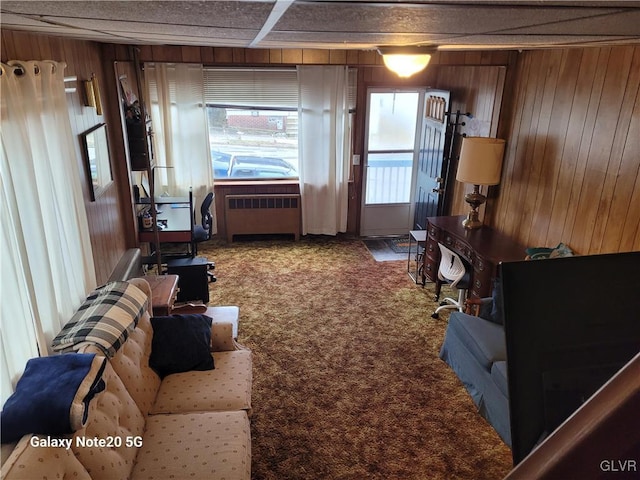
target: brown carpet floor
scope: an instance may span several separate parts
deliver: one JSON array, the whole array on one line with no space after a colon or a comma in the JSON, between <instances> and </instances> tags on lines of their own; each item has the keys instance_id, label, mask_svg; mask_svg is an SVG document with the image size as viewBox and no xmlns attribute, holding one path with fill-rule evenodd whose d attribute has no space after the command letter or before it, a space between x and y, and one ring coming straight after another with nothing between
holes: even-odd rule
<instances>
[{"instance_id":1,"label":"brown carpet floor","mask_svg":"<svg viewBox=\"0 0 640 480\"><path fill-rule=\"evenodd\" d=\"M253 350L252 479L278 480L289 479L501 479L511 468L511 452L478 412L457 377L438 357L446 326L446 317L433 321L433 285L416 286L406 273L406 261L376 262L358 238L310 237L296 242L286 239L244 241L227 244L216 240L200 245L199 254L215 261L218 281L210 285L210 305L240 305L239 341Z\"/></svg>"}]
</instances>

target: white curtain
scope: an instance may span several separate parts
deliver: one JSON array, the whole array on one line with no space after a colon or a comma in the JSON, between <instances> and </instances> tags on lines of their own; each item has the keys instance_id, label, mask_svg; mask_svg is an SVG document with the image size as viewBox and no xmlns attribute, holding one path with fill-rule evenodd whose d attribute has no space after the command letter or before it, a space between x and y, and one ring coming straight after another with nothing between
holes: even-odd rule
<instances>
[{"instance_id":1,"label":"white curtain","mask_svg":"<svg viewBox=\"0 0 640 480\"><path fill-rule=\"evenodd\" d=\"M331 66L298 66L299 92L299 167L303 229L303 234L317 234L334 235L346 231L347 223L349 164L349 151L348 72L347 67Z\"/></svg>"},{"instance_id":2,"label":"white curtain","mask_svg":"<svg viewBox=\"0 0 640 480\"><path fill-rule=\"evenodd\" d=\"M193 188L194 200L201 202L208 193L213 190L213 172L208 135L202 64L179 64L153 63L145 65L145 79L147 88L148 100L154 134L154 141L156 165L160 167L155 173L156 195L169 194L173 196L184 196L188 194L189 188Z\"/></svg>"},{"instance_id":3,"label":"white curtain","mask_svg":"<svg viewBox=\"0 0 640 480\"><path fill-rule=\"evenodd\" d=\"M50 61L12 62L0 65L1 111L1 136L0 165L2 229L1 243L2 259L2 289L0 342L2 347L2 400L6 399L29 357L48 354L51 340L70 318L89 292L95 287L95 271L77 159L76 139L72 133L64 86L64 64Z\"/></svg>"}]
</instances>

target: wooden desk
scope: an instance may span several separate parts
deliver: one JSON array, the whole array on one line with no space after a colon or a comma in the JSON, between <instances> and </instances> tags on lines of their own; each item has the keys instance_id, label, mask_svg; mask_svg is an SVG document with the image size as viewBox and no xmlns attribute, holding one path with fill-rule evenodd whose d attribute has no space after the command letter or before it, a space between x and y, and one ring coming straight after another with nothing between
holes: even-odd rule
<instances>
[{"instance_id":1,"label":"wooden desk","mask_svg":"<svg viewBox=\"0 0 640 480\"><path fill-rule=\"evenodd\" d=\"M188 203L189 200L188 197L181 197L159 196L154 196L154 202L156 205L167 204ZM150 197L141 197L137 203L141 205L146 205L150 204Z\"/></svg>"},{"instance_id":2,"label":"wooden desk","mask_svg":"<svg viewBox=\"0 0 640 480\"><path fill-rule=\"evenodd\" d=\"M524 260L526 255L524 246L520 245L504 234L489 227L485 226L475 230L467 230L462 225L462 221L466 216L427 217L427 239L425 249L423 275L436 283L438 291L440 284L437 277L440 259L439 242L454 251L468 262L473 267L471 285L469 296L479 298L491 296L493 280L497 274L497 265L503 261L511 261Z\"/></svg>"},{"instance_id":3,"label":"wooden desk","mask_svg":"<svg viewBox=\"0 0 640 480\"><path fill-rule=\"evenodd\" d=\"M158 204L157 208L161 212L157 214L158 225L162 225L166 220L166 227L158 230L159 238L161 243L191 243L192 239L192 211L189 203L173 203L169 204ZM155 243L155 239L153 229L139 230L139 241L144 242Z\"/></svg>"}]
</instances>

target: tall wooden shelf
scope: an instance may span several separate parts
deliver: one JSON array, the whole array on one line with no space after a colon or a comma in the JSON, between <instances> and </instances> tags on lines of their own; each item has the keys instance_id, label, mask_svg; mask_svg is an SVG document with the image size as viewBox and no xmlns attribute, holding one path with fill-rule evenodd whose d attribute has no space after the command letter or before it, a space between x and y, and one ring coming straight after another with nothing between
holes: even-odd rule
<instances>
[{"instance_id":1,"label":"tall wooden shelf","mask_svg":"<svg viewBox=\"0 0 640 480\"><path fill-rule=\"evenodd\" d=\"M132 171L145 171L149 172L154 166L154 161L151 137L152 133L151 120L147 119L146 121L127 120L126 124L127 132L127 139L129 150L131 166Z\"/></svg>"},{"instance_id":2,"label":"tall wooden shelf","mask_svg":"<svg viewBox=\"0 0 640 480\"><path fill-rule=\"evenodd\" d=\"M127 139L129 150L131 170L140 172L147 177L148 181L149 191L145 193L149 196L149 200L146 204L152 217L152 231L153 243L155 246L155 254L158 273L162 270L159 232L157 214L155 188L155 177L154 173L155 165L153 154L151 121L147 120L144 122L127 122ZM144 203L137 203L138 206ZM143 225L139 225L140 230Z\"/></svg>"},{"instance_id":3,"label":"tall wooden shelf","mask_svg":"<svg viewBox=\"0 0 640 480\"><path fill-rule=\"evenodd\" d=\"M125 113L126 140L128 145L130 169L147 175L149 189L147 193L149 197L149 210L152 216L152 227L154 243L156 247L155 256L159 274L162 270L162 256L160 250L159 232L155 196L154 173L155 165L152 138L153 134L150 116L146 113L142 84L142 71L138 57L137 47L131 46L131 57L133 61L133 71L137 93L137 100L128 105L124 105ZM136 216L140 212L136 211Z\"/></svg>"}]
</instances>

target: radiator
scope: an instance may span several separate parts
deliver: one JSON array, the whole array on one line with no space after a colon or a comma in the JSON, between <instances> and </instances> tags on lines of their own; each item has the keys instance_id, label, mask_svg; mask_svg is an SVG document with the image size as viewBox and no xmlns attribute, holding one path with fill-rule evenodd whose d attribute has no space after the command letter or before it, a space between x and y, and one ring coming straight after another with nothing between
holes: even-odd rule
<instances>
[{"instance_id":1,"label":"radiator","mask_svg":"<svg viewBox=\"0 0 640 480\"><path fill-rule=\"evenodd\" d=\"M243 195L225 195L225 221L227 240L231 244L234 235L243 234L293 234L298 241L300 233L300 194L245 194Z\"/></svg>"}]
</instances>

